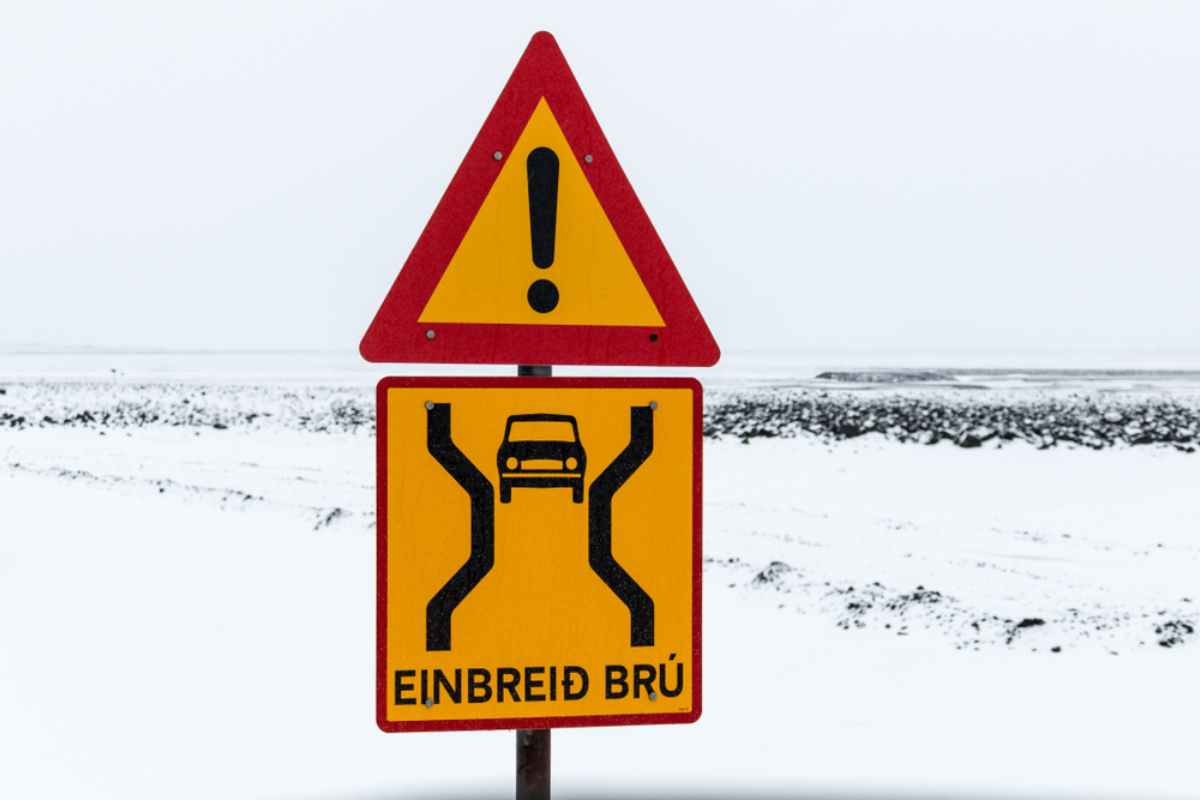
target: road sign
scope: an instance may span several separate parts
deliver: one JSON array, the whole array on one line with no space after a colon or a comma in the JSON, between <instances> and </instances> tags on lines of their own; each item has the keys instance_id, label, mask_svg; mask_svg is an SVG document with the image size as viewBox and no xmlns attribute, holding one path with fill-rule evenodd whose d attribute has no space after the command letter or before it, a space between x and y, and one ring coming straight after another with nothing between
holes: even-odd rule
<instances>
[{"instance_id":1,"label":"road sign","mask_svg":"<svg viewBox=\"0 0 1200 800\"><path fill-rule=\"evenodd\" d=\"M533 364L713 365L720 351L617 160L552 35L540 32L533 37L362 340L359 350L368 361Z\"/></svg>"},{"instance_id":2,"label":"road sign","mask_svg":"<svg viewBox=\"0 0 1200 800\"><path fill-rule=\"evenodd\" d=\"M550 727L694 721L700 715L701 487L701 388L692 379L386 378L378 386L378 587L377 720L383 731Z\"/></svg>"}]
</instances>

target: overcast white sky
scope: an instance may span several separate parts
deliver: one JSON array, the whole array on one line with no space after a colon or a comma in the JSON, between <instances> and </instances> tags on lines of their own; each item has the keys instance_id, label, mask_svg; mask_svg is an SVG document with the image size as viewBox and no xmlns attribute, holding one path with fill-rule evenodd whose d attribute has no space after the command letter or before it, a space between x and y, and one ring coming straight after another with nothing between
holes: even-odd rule
<instances>
[{"instance_id":1,"label":"overcast white sky","mask_svg":"<svg viewBox=\"0 0 1200 800\"><path fill-rule=\"evenodd\" d=\"M5 10L0 45L0 345L353 349L533 31L554 32L611 142L723 348L835 351L1200 351L1200 3L640 2L368 3L14 3Z\"/></svg>"}]
</instances>

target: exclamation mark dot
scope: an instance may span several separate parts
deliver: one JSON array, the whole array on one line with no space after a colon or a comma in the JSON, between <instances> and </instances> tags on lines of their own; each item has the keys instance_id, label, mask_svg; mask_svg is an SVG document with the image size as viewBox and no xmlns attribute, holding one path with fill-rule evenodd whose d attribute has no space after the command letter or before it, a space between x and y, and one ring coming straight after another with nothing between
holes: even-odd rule
<instances>
[{"instance_id":1,"label":"exclamation mark dot","mask_svg":"<svg viewBox=\"0 0 1200 800\"><path fill-rule=\"evenodd\" d=\"M554 262L559 161L553 150L540 146L532 151L527 158L527 174L531 239L531 255L534 265L541 269L548 269ZM548 313L557 306L559 299L558 288L552 280L538 279L531 284L527 293L527 301L532 309L540 313Z\"/></svg>"}]
</instances>

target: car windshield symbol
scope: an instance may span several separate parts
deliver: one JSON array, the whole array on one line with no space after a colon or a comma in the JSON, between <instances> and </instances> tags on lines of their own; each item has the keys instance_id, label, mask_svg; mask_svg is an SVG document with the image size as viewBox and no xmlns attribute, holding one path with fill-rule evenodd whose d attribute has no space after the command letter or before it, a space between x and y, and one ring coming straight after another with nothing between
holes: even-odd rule
<instances>
[{"instance_id":1,"label":"car windshield symbol","mask_svg":"<svg viewBox=\"0 0 1200 800\"><path fill-rule=\"evenodd\" d=\"M586 455L579 436L577 421L573 416L543 413L515 415L508 417L503 438L497 456L500 497L502 504L511 502L513 488L571 488L573 503L583 503L584 478Z\"/></svg>"}]
</instances>

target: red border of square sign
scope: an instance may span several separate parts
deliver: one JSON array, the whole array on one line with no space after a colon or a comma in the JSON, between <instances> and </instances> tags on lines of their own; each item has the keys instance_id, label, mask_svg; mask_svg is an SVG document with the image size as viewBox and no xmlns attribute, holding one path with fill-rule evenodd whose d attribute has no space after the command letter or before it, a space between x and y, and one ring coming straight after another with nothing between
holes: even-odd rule
<instances>
[{"instance_id":1,"label":"red border of square sign","mask_svg":"<svg viewBox=\"0 0 1200 800\"><path fill-rule=\"evenodd\" d=\"M688 723L696 721L701 715L702 559L702 461L703 391L700 382L690 378L531 378L487 377L475 378L385 377L377 385L377 541L376 719L378 726L385 732L522 729L645 724ZM472 720L440 720L424 722L400 722L387 720L387 660L386 645L387 623L387 389L412 387L463 388L635 388L691 389L693 395L693 508L692 709L688 712L476 719Z\"/></svg>"}]
</instances>

